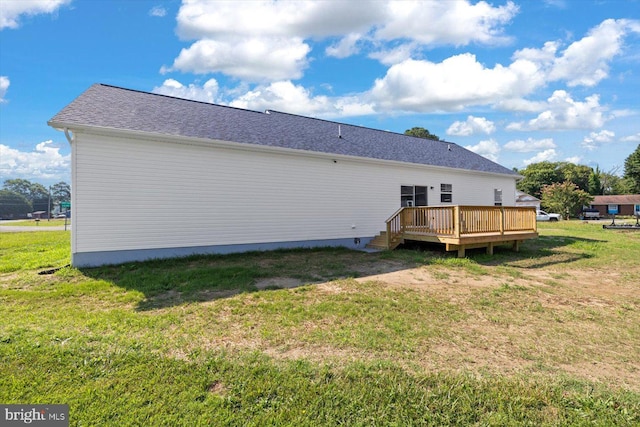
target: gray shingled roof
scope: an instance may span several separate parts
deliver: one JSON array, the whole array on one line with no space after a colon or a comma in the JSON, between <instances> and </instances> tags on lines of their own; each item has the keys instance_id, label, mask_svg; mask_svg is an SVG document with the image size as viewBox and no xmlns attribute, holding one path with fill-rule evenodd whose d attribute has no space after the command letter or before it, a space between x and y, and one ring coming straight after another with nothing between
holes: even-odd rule
<instances>
[{"instance_id":1,"label":"gray shingled roof","mask_svg":"<svg viewBox=\"0 0 640 427\"><path fill-rule=\"evenodd\" d=\"M126 89L102 84L94 84L57 114L48 122L52 127L73 129L74 125L146 132L160 134L228 141L238 143L287 148L324 153L429 165L509 175L517 177L517 173L453 143L428 140L390 132L273 111L258 112Z\"/></svg>"}]
</instances>

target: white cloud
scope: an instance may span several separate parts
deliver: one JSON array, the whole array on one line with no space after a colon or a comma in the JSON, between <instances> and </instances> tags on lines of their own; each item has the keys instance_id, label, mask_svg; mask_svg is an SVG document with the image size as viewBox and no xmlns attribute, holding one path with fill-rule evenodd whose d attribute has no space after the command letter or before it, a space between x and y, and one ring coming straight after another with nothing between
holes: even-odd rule
<instances>
[{"instance_id":1,"label":"white cloud","mask_svg":"<svg viewBox=\"0 0 640 427\"><path fill-rule=\"evenodd\" d=\"M468 1L442 2L403 2L370 0L354 2L320 1L258 1L246 2L232 1L184 0L177 17L177 33L183 40L196 40L191 46L181 51L171 67L162 67L163 71L175 70L198 73L219 72L250 81L263 81L300 78L308 62L307 56L311 51L310 40L318 41L328 37L337 37L341 39L325 51L327 55L342 58L358 53L363 42L379 51L371 55L388 64L405 58L413 43L431 46L444 44L465 45L470 43L497 44L507 41L502 29L519 10L511 1L501 7L494 7L483 1L473 4ZM384 43L398 40L407 45L390 51Z\"/></svg>"},{"instance_id":2,"label":"white cloud","mask_svg":"<svg viewBox=\"0 0 640 427\"><path fill-rule=\"evenodd\" d=\"M210 79L201 86L194 84L190 84L186 86L173 79L168 79L163 82L162 86L156 87L151 92L170 96L212 103L218 102L218 93L219 89L217 81L214 79Z\"/></svg>"},{"instance_id":3,"label":"white cloud","mask_svg":"<svg viewBox=\"0 0 640 427\"><path fill-rule=\"evenodd\" d=\"M483 105L497 102L506 97L516 98L528 93L543 82L538 75L538 71L534 64L520 59L507 67L498 64L493 68L487 68L476 60L475 55L466 53L450 57L439 63L409 59L390 67L383 79L377 79L371 91L372 96L384 110L398 110L419 112L444 111L455 111L471 105Z\"/></svg>"},{"instance_id":4,"label":"white cloud","mask_svg":"<svg viewBox=\"0 0 640 427\"><path fill-rule=\"evenodd\" d=\"M640 133L638 133L634 135L625 136L627 137L622 137L620 140L623 142L640 142Z\"/></svg>"},{"instance_id":5,"label":"white cloud","mask_svg":"<svg viewBox=\"0 0 640 427\"><path fill-rule=\"evenodd\" d=\"M544 110L547 105L545 101L531 101L521 98L514 98L510 99L500 100L493 105L497 109L505 111L518 112L535 113Z\"/></svg>"},{"instance_id":6,"label":"white cloud","mask_svg":"<svg viewBox=\"0 0 640 427\"><path fill-rule=\"evenodd\" d=\"M404 43L394 47L382 49L368 54L368 57L377 60L381 63L388 66L400 63L411 58L418 46L416 43Z\"/></svg>"},{"instance_id":7,"label":"white cloud","mask_svg":"<svg viewBox=\"0 0 640 427\"><path fill-rule=\"evenodd\" d=\"M348 97L332 98L322 95L314 96L310 91L299 85L295 85L290 81L281 81L272 83L266 86L261 86L249 91L233 100L228 104L235 107L263 111L268 109L285 112L320 117L334 117L372 114L374 112L372 106L361 102L356 98Z\"/></svg>"},{"instance_id":8,"label":"white cloud","mask_svg":"<svg viewBox=\"0 0 640 427\"><path fill-rule=\"evenodd\" d=\"M538 115L537 117L526 122L517 122L511 123L507 126L507 130L519 130L523 131L540 130L594 129L604 126L605 118L603 114L604 108L599 105L599 95L593 95L586 98L584 102L574 101L566 91L560 90L556 90L547 101L547 109Z\"/></svg>"},{"instance_id":9,"label":"white cloud","mask_svg":"<svg viewBox=\"0 0 640 427\"><path fill-rule=\"evenodd\" d=\"M582 163L583 159L581 156L573 156L565 159L566 162L572 163L576 165L580 165Z\"/></svg>"},{"instance_id":10,"label":"white cloud","mask_svg":"<svg viewBox=\"0 0 640 427\"><path fill-rule=\"evenodd\" d=\"M6 76L0 76L0 103L6 102L5 97L7 91L10 85L10 81L8 77Z\"/></svg>"},{"instance_id":11,"label":"white cloud","mask_svg":"<svg viewBox=\"0 0 640 427\"><path fill-rule=\"evenodd\" d=\"M274 82L267 85L259 85L251 89L246 85L240 85L236 88L220 90L218 83L215 79L210 79L202 85L194 83L185 85L174 79L166 79L162 85L154 88L152 92L160 94L205 102L220 104L257 111L272 110L296 114L327 118L366 115L374 114L373 106L363 102L358 96L330 97L323 95L315 95L309 90L300 85L296 85L287 80Z\"/></svg>"},{"instance_id":12,"label":"white cloud","mask_svg":"<svg viewBox=\"0 0 640 427\"><path fill-rule=\"evenodd\" d=\"M571 44L554 63L549 75L550 80L566 80L569 86L593 86L608 76L609 69L608 62L615 56L621 53L623 38L627 31L633 31L633 21L608 19L591 29L586 37Z\"/></svg>"},{"instance_id":13,"label":"white cloud","mask_svg":"<svg viewBox=\"0 0 640 427\"><path fill-rule=\"evenodd\" d=\"M167 13L167 11L164 7L160 6L155 6L149 11L149 15L155 17L165 17Z\"/></svg>"},{"instance_id":14,"label":"white cloud","mask_svg":"<svg viewBox=\"0 0 640 427\"><path fill-rule=\"evenodd\" d=\"M584 138L582 143L582 147L588 150L593 150L603 143L607 143L612 142L615 136L614 132L607 130L603 130L599 132L591 132L589 136Z\"/></svg>"},{"instance_id":15,"label":"white cloud","mask_svg":"<svg viewBox=\"0 0 640 427\"><path fill-rule=\"evenodd\" d=\"M510 141L504 145L504 149L509 151L518 152L524 153L556 148L556 145L551 138L547 138L538 140L531 138L526 139L528 140L516 140Z\"/></svg>"},{"instance_id":16,"label":"white cloud","mask_svg":"<svg viewBox=\"0 0 640 427\"><path fill-rule=\"evenodd\" d=\"M165 72L177 70L184 72L192 72L198 74L205 74L216 71L251 81L264 81L297 78L302 77L302 71L307 65L306 55L312 49L299 38L265 37L263 38L249 38L239 39L233 42L206 39L198 41L188 48L182 50L170 68L162 67L161 72Z\"/></svg>"},{"instance_id":17,"label":"white cloud","mask_svg":"<svg viewBox=\"0 0 640 427\"><path fill-rule=\"evenodd\" d=\"M62 6L71 2L71 0L6 0L0 2L0 30L6 28L17 29L20 25L20 18L25 15L34 15L46 13L54 13Z\"/></svg>"},{"instance_id":18,"label":"white cloud","mask_svg":"<svg viewBox=\"0 0 640 427\"><path fill-rule=\"evenodd\" d=\"M49 140L37 144L34 151L30 152L23 152L8 146L0 144L0 176L2 180L12 178L37 179L63 179L69 175L71 155L60 155L60 147L55 146L53 141Z\"/></svg>"},{"instance_id":19,"label":"white cloud","mask_svg":"<svg viewBox=\"0 0 640 427\"><path fill-rule=\"evenodd\" d=\"M534 163L538 163L544 161L552 161L556 159L557 153L555 149L551 148L540 152L531 158L524 160L523 164L528 165Z\"/></svg>"},{"instance_id":20,"label":"white cloud","mask_svg":"<svg viewBox=\"0 0 640 427\"><path fill-rule=\"evenodd\" d=\"M500 147L498 143L493 139L481 141L478 144L474 145L465 146L465 148L497 163L498 155L500 152Z\"/></svg>"},{"instance_id":21,"label":"white cloud","mask_svg":"<svg viewBox=\"0 0 640 427\"><path fill-rule=\"evenodd\" d=\"M325 53L329 56L339 58L345 58L353 55L359 51L357 44L362 37L360 33L351 33L342 38L340 41L326 48Z\"/></svg>"},{"instance_id":22,"label":"white cloud","mask_svg":"<svg viewBox=\"0 0 640 427\"><path fill-rule=\"evenodd\" d=\"M495 132L496 128L493 122L483 117L475 117L470 114L465 122L457 121L452 124L446 131L446 135L465 136L469 136L480 133L483 133L488 135Z\"/></svg>"},{"instance_id":23,"label":"white cloud","mask_svg":"<svg viewBox=\"0 0 640 427\"><path fill-rule=\"evenodd\" d=\"M388 19L375 33L376 38L384 40L411 39L426 45L434 45L449 44L460 46L475 42L487 44L501 44L510 40L502 34L502 26L508 23L518 12L518 7L511 1L507 2L504 6L494 7L484 1L473 4L467 1L433 1L399 2L387 3Z\"/></svg>"}]
</instances>

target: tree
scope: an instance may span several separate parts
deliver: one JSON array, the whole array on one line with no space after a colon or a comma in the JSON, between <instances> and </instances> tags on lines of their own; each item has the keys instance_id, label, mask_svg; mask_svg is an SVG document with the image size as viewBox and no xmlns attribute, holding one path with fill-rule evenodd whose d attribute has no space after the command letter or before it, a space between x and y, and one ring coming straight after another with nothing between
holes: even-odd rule
<instances>
[{"instance_id":1,"label":"tree","mask_svg":"<svg viewBox=\"0 0 640 427\"><path fill-rule=\"evenodd\" d=\"M594 195L602 195L603 186L601 180L601 176L602 174L597 165L596 169L592 171L589 176L588 185L588 190L589 194Z\"/></svg>"},{"instance_id":2,"label":"tree","mask_svg":"<svg viewBox=\"0 0 640 427\"><path fill-rule=\"evenodd\" d=\"M38 211L50 211L49 202L49 191L42 184L36 183L23 179L10 179L4 181L3 189L22 195L31 203L33 210Z\"/></svg>"},{"instance_id":3,"label":"tree","mask_svg":"<svg viewBox=\"0 0 640 427\"><path fill-rule=\"evenodd\" d=\"M542 192L542 188L546 185L568 181L574 183L580 189L584 191L589 191L589 179L593 172L591 167L583 165L578 165L568 162L551 162L545 161L528 165L525 169L518 171L524 177L517 185L518 189L541 199Z\"/></svg>"},{"instance_id":4,"label":"tree","mask_svg":"<svg viewBox=\"0 0 640 427\"><path fill-rule=\"evenodd\" d=\"M523 169L518 172L525 177L517 183L517 189L541 199L542 189L545 185L549 185L563 181L563 176L556 163L545 161L544 162L534 163L529 165L524 169Z\"/></svg>"},{"instance_id":5,"label":"tree","mask_svg":"<svg viewBox=\"0 0 640 427\"><path fill-rule=\"evenodd\" d=\"M32 182L24 179L10 179L4 181L3 188L18 194L20 194L32 202L37 199L46 199L49 195L48 189L41 184Z\"/></svg>"},{"instance_id":6,"label":"tree","mask_svg":"<svg viewBox=\"0 0 640 427\"><path fill-rule=\"evenodd\" d=\"M32 206L30 202L23 196L17 193L7 190L0 190L0 218L19 218L26 217L27 213L31 212Z\"/></svg>"},{"instance_id":7,"label":"tree","mask_svg":"<svg viewBox=\"0 0 640 427\"><path fill-rule=\"evenodd\" d=\"M640 193L640 143L635 151L628 156L625 161L624 168L624 178L630 180L632 184L632 188L631 189L633 193Z\"/></svg>"},{"instance_id":8,"label":"tree","mask_svg":"<svg viewBox=\"0 0 640 427\"><path fill-rule=\"evenodd\" d=\"M70 201L71 195L70 185L63 181L55 184L51 187L51 191L52 199L53 203L56 204L65 201Z\"/></svg>"},{"instance_id":9,"label":"tree","mask_svg":"<svg viewBox=\"0 0 640 427\"><path fill-rule=\"evenodd\" d=\"M561 172L562 176L562 182L569 181L577 185L579 189L585 191L589 191L589 178L594 171L591 167L583 165L578 165L568 162L558 162L558 167Z\"/></svg>"},{"instance_id":10,"label":"tree","mask_svg":"<svg viewBox=\"0 0 640 427\"><path fill-rule=\"evenodd\" d=\"M585 205L589 205L594 197L582 190L575 184L569 181L543 186L542 193L541 203L547 210L563 213L566 219L579 213Z\"/></svg>"},{"instance_id":11,"label":"tree","mask_svg":"<svg viewBox=\"0 0 640 427\"><path fill-rule=\"evenodd\" d=\"M434 134L431 134L427 129L420 127L414 127L412 128L407 130L403 133L406 135L412 136L420 138L433 140L437 141L441 141L440 137Z\"/></svg>"}]
</instances>

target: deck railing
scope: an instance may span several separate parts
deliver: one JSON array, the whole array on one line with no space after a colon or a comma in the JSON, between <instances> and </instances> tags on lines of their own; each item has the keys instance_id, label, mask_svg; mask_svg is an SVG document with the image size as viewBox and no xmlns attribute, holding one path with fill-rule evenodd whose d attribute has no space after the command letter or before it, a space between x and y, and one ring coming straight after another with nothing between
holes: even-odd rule
<instances>
[{"instance_id":1,"label":"deck railing","mask_svg":"<svg viewBox=\"0 0 640 427\"><path fill-rule=\"evenodd\" d=\"M387 220L387 245L389 249L397 246L405 233L437 235L457 238L477 234L487 233L503 235L512 232L537 232L535 208L528 207L456 206L403 207Z\"/></svg>"}]
</instances>

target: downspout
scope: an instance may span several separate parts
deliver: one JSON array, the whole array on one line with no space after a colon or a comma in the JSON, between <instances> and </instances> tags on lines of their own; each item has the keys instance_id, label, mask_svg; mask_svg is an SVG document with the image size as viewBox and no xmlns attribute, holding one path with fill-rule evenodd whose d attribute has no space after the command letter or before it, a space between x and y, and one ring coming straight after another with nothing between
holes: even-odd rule
<instances>
[{"instance_id":1,"label":"downspout","mask_svg":"<svg viewBox=\"0 0 640 427\"><path fill-rule=\"evenodd\" d=\"M75 138L73 134L70 135L70 132L68 128L66 126L63 130L66 138L71 145L74 142Z\"/></svg>"}]
</instances>

